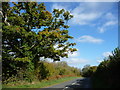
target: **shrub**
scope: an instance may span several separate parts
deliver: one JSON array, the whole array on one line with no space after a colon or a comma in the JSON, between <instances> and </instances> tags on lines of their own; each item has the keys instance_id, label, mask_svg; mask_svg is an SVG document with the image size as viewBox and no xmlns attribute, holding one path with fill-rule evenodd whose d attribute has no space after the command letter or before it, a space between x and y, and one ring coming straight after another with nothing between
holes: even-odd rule
<instances>
[{"instance_id":1,"label":"shrub","mask_svg":"<svg viewBox=\"0 0 120 90\"><path fill-rule=\"evenodd\" d=\"M96 88L101 87L118 88L120 87L119 85L120 79L120 69L119 71L120 65L120 49L118 48L116 48L112 53L112 55L110 56L98 65L98 67L94 75L93 76L93 84L95 84L95 87L98 87ZM98 83L99 81L99 85Z\"/></svg>"}]
</instances>

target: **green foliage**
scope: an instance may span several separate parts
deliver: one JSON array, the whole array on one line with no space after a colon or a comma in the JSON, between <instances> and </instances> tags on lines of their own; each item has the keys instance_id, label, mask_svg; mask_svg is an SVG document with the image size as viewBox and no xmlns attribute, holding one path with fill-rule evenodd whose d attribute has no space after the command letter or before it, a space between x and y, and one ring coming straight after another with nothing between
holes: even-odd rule
<instances>
[{"instance_id":1,"label":"green foliage","mask_svg":"<svg viewBox=\"0 0 120 90\"><path fill-rule=\"evenodd\" d=\"M58 75L62 75L60 76L65 75L71 75L80 76L80 70L76 68L68 66L66 62L62 61L63 62L59 62L55 63L57 62L52 63L44 61L40 61L39 64L39 66L35 72L37 75L39 79L40 80L45 79L50 77L54 77Z\"/></svg>"},{"instance_id":2,"label":"green foliage","mask_svg":"<svg viewBox=\"0 0 120 90\"><path fill-rule=\"evenodd\" d=\"M57 62L55 65L55 69L59 71L59 73L57 74L62 75L66 75L73 74L79 76L81 75L81 70L80 69L68 66L66 62L64 61L60 62Z\"/></svg>"},{"instance_id":3,"label":"green foliage","mask_svg":"<svg viewBox=\"0 0 120 90\"><path fill-rule=\"evenodd\" d=\"M33 63L29 63L27 66L27 67L23 73L23 78L24 80L30 82L31 84L33 80L34 82L35 78L36 80L37 78L34 73L34 67ZM19 74L19 71L18 72Z\"/></svg>"},{"instance_id":4,"label":"green foliage","mask_svg":"<svg viewBox=\"0 0 120 90\"><path fill-rule=\"evenodd\" d=\"M13 76L18 77L20 77L20 80L28 80L30 83L33 79L31 78L34 76L33 71L34 71L36 76L42 78L46 78L53 75L56 71L59 73L57 70L54 70L53 65L48 63L42 62L39 63L41 57L50 58L54 60L52 61L60 61L61 56L62 57L68 57L68 52L72 52L76 51L76 49L72 47L76 44L68 42L68 40L73 38L74 37L68 35L68 28L71 27L67 25L67 22L73 17L70 13L70 12L64 10L54 9L52 13L46 10L44 3L37 4L39 3L35 2L2 2L2 13L1 11L2 19L2 52L3 58L2 56L3 70L3 81L4 81ZM60 48L64 48L62 49L58 49L54 47L57 43L58 44Z\"/></svg>"},{"instance_id":5,"label":"green foliage","mask_svg":"<svg viewBox=\"0 0 120 90\"><path fill-rule=\"evenodd\" d=\"M93 77L93 82L95 85L95 87L103 87L116 88L120 87L119 85L120 79L120 70L119 72L120 64L120 49L118 48L116 48L112 53L112 55L108 57L107 61L106 59L102 62L100 63ZM102 81L98 84L97 85L97 81L100 81L98 80Z\"/></svg>"},{"instance_id":6,"label":"green foliage","mask_svg":"<svg viewBox=\"0 0 120 90\"><path fill-rule=\"evenodd\" d=\"M95 66L85 65L83 69L82 70L82 76L87 77L92 77L95 72L97 68L97 66Z\"/></svg>"},{"instance_id":7,"label":"green foliage","mask_svg":"<svg viewBox=\"0 0 120 90\"><path fill-rule=\"evenodd\" d=\"M3 72L2 77L3 83L7 83L6 84L10 82L25 81L31 82L36 78L34 72L34 65L32 63L28 62L16 61L12 61L12 62L9 60L10 61L6 63L1 64L4 66L2 69L3 70L2 74ZM13 64L9 64L9 62L12 63L15 63ZM3 68L5 67L6 65L6 68ZM23 66L24 65L26 66Z\"/></svg>"},{"instance_id":8,"label":"green foliage","mask_svg":"<svg viewBox=\"0 0 120 90\"><path fill-rule=\"evenodd\" d=\"M15 58L15 61L20 61L25 62L29 62L31 61L27 58L29 57L24 57L26 58Z\"/></svg>"},{"instance_id":9,"label":"green foliage","mask_svg":"<svg viewBox=\"0 0 120 90\"><path fill-rule=\"evenodd\" d=\"M54 75L55 69L52 63L44 62L40 62L39 65L39 71L40 79L44 79Z\"/></svg>"},{"instance_id":10,"label":"green foliage","mask_svg":"<svg viewBox=\"0 0 120 90\"><path fill-rule=\"evenodd\" d=\"M20 58L29 57L29 59L33 60L34 63L39 60L39 57L51 58L55 61L60 60L60 57L67 57L67 56L66 52L70 51L72 52L77 50L73 48L69 48L70 46L74 46L74 44L72 43L67 42L68 40L69 39L74 38L70 36L69 37L67 28L69 28L69 26L65 24L67 21L73 17L68 11L56 9L53 10L53 14L46 10L44 3L39 4L35 2L19 2L17 3L13 2L14 6L12 7L10 7L10 3L4 1L3 6L3 49L4 53L7 55L10 52L14 52L14 56ZM54 47L55 44L63 44L63 49L61 50L57 50ZM43 30L39 30L43 27L45 28ZM38 31L33 31L33 29L35 29ZM8 48L9 50L9 52L8 53Z\"/></svg>"},{"instance_id":11,"label":"green foliage","mask_svg":"<svg viewBox=\"0 0 120 90\"><path fill-rule=\"evenodd\" d=\"M5 86L4 84L3 89L6 88L12 88L10 89L14 88L18 88L16 89L21 88L44 88L48 86L61 83L67 81L79 78L80 77L63 77L65 78L61 78L56 80L52 80L46 81L48 80L43 80L43 81L32 84L27 83L23 84L19 84L15 86L11 86L9 83L9 86Z\"/></svg>"}]
</instances>

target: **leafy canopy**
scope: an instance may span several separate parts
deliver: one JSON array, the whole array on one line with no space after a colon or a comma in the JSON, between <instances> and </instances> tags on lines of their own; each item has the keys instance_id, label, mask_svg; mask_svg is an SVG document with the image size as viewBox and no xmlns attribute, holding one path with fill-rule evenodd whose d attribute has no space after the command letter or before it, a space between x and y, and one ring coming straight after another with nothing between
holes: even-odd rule
<instances>
[{"instance_id":1,"label":"leafy canopy","mask_svg":"<svg viewBox=\"0 0 120 90\"><path fill-rule=\"evenodd\" d=\"M2 20L3 18L2 26L3 24L2 33L3 39L2 43L3 52L2 50L3 55L3 59L19 61L25 61L30 60L35 63L38 62L40 57L50 58L54 60L55 61L59 61L61 57L68 57L68 52L73 52L77 50L71 46L74 46L75 44L76 43L71 43L67 40L74 38L68 34L68 30L69 26L68 27L67 22L73 17L70 13L70 12L63 10L65 9L60 10L58 9L54 9L52 13L46 10L44 3L41 3L39 4L35 2L11 2L13 3L4 2L2 6ZM58 47L63 49L58 49L54 46L57 45Z\"/></svg>"}]
</instances>

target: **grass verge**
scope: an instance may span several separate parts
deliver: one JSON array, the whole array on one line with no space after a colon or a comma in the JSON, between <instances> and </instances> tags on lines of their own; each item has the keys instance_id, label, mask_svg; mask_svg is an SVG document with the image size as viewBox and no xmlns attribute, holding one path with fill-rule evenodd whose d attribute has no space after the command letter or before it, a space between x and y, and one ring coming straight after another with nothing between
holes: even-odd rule
<instances>
[{"instance_id":1,"label":"grass verge","mask_svg":"<svg viewBox=\"0 0 120 90\"><path fill-rule=\"evenodd\" d=\"M78 78L81 78L79 77L63 77L65 78L61 78L56 80L50 80L48 81L46 80L33 84L20 85L14 86L7 86L3 85L3 88L42 88L53 85L61 83L67 81Z\"/></svg>"}]
</instances>

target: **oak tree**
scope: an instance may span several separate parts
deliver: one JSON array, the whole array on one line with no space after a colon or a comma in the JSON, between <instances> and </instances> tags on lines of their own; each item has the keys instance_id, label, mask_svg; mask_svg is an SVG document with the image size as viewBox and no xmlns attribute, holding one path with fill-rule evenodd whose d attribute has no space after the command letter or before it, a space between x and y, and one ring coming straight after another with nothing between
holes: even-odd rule
<instances>
[{"instance_id":1,"label":"oak tree","mask_svg":"<svg viewBox=\"0 0 120 90\"><path fill-rule=\"evenodd\" d=\"M73 17L70 13L69 11L65 11L64 9L60 10L58 9L54 9L52 13L46 10L44 3L37 4L39 3L35 2L13 2L11 3L7 2L3 2L2 5L2 11L0 11L2 18L2 46L3 64L3 68L5 72L9 70L13 71L13 72L10 73L17 73L12 69L16 67L16 66L20 67L24 67L30 63L33 63L35 68L36 68L41 57L54 59L52 60L55 61L60 61L60 58L64 57L68 57L68 52L72 52L76 51L76 49L72 47L76 44L68 41L68 40L74 38L68 34L68 29L70 26L66 23ZM57 44L57 48L55 47Z\"/></svg>"}]
</instances>

